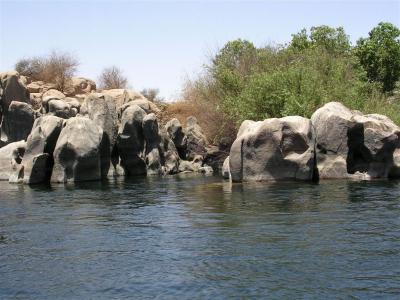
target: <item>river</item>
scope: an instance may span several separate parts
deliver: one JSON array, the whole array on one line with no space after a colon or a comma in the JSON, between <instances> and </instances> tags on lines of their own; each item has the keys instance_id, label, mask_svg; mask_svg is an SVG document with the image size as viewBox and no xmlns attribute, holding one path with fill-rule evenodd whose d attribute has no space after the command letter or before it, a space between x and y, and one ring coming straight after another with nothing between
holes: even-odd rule
<instances>
[{"instance_id":1,"label":"river","mask_svg":"<svg viewBox=\"0 0 400 300\"><path fill-rule=\"evenodd\" d=\"M232 184L215 176L181 176L161 178L140 178L70 185L34 186L11 185L0 181L0 299L300 299L369 299L373 298L398 299L400 292L400 181L359 182L340 180L323 181L317 184L295 182Z\"/></svg>"}]
</instances>

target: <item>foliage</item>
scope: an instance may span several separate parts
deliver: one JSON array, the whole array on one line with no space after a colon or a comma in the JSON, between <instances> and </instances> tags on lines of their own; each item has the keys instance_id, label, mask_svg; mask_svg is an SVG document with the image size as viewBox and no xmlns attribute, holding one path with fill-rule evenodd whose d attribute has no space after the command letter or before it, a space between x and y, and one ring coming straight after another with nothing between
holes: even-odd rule
<instances>
[{"instance_id":1,"label":"foliage","mask_svg":"<svg viewBox=\"0 0 400 300\"><path fill-rule=\"evenodd\" d=\"M75 57L68 53L58 52L54 51L45 56L21 59L16 63L15 68L21 75L28 76L33 80L38 80L55 84L57 89L64 91L67 87L71 78L75 73L79 64L78 60Z\"/></svg>"},{"instance_id":2,"label":"foliage","mask_svg":"<svg viewBox=\"0 0 400 300\"><path fill-rule=\"evenodd\" d=\"M382 90L386 92L391 91L394 89L396 81L398 81L400 77L400 30L395 26L393 24L381 22L369 32L369 37L359 39L355 51L356 56L358 57L361 64L367 72L368 79L372 82L379 82L382 86Z\"/></svg>"},{"instance_id":3,"label":"foliage","mask_svg":"<svg viewBox=\"0 0 400 300\"><path fill-rule=\"evenodd\" d=\"M294 115L309 117L317 108L330 101L340 101L350 108L368 112L385 113L395 121L400 121L397 111L400 105L383 94L375 81L370 80L371 73L360 58L361 52L359 44L355 49L351 47L349 39L342 27L334 28L326 26L311 27L309 32L305 29L293 35L289 45L278 47L256 47L251 42L240 39L228 42L214 57L201 76L187 84L184 90L184 98L195 107L201 105L208 108L207 113L211 109L222 117L214 119L210 116L202 125L219 130L210 130L212 139L217 140L223 138L234 139L234 132L244 119L262 120L266 118ZM395 70L400 54L396 57L386 54L385 60L378 59L395 80ZM397 53L392 43L385 40L374 52L378 53L387 51L390 47L390 54ZM390 26L391 30L385 28L385 35L396 36ZM383 33L375 33L375 28L370 34L370 38L378 35L382 38ZM198 120L206 111L196 110ZM383 46L387 49L377 49Z\"/></svg>"},{"instance_id":4,"label":"foliage","mask_svg":"<svg viewBox=\"0 0 400 300\"><path fill-rule=\"evenodd\" d=\"M159 96L159 89L153 88L146 88L141 91L141 94L145 97L150 101L155 102L161 102L165 100L163 98Z\"/></svg>"},{"instance_id":5,"label":"foliage","mask_svg":"<svg viewBox=\"0 0 400 300\"><path fill-rule=\"evenodd\" d=\"M100 88L105 90L108 89L122 89L127 87L128 81L126 77L123 74L122 70L115 66L110 66L112 67L105 68L101 73L98 80L99 80L99 84Z\"/></svg>"}]
</instances>

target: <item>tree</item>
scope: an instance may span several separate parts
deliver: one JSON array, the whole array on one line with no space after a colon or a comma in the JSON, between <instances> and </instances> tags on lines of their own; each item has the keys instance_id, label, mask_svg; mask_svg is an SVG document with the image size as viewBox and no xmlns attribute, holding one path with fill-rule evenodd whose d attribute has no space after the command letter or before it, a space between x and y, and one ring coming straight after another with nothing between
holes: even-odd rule
<instances>
[{"instance_id":1,"label":"tree","mask_svg":"<svg viewBox=\"0 0 400 300\"><path fill-rule=\"evenodd\" d=\"M311 27L309 35L306 29L302 29L299 33L292 35L292 40L290 43L290 47L295 50L300 52L311 48L316 48L321 47L333 54L342 54L348 52L350 49L350 43L349 38L344 31L343 27L334 28L324 25L320 26L315 26Z\"/></svg>"},{"instance_id":2,"label":"tree","mask_svg":"<svg viewBox=\"0 0 400 300\"><path fill-rule=\"evenodd\" d=\"M359 60L360 63L366 71L369 81L373 82L377 82L382 85L382 90L386 92L393 90L397 81L399 80L400 74L400 29L390 23L381 22L369 32L369 38L362 38L357 41L357 45L354 51Z\"/></svg>"},{"instance_id":3,"label":"tree","mask_svg":"<svg viewBox=\"0 0 400 300\"><path fill-rule=\"evenodd\" d=\"M143 89L140 93L150 101L154 102L155 101L163 101L164 99L158 96L159 92L159 89L151 88L146 88L148 89Z\"/></svg>"},{"instance_id":4,"label":"tree","mask_svg":"<svg viewBox=\"0 0 400 300\"><path fill-rule=\"evenodd\" d=\"M104 69L99 77L100 88L105 89L122 89L127 87L128 80L127 79L123 74L122 70L115 66L112 66Z\"/></svg>"},{"instance_id":5,"label":"tree","mask_svg":"<svg viewBox=\"0 0 400 300\"><path fill-rule=\"evenodd\" d=\"M38 80L55 84L57 89L64 91L67 87L71 78L75 73L79 64L78 60L70 53L54 51L45 56L26 58L20 60L16 63L15 68L21 75L28 76L33 80Z\"/></svg>"}]
</instances>

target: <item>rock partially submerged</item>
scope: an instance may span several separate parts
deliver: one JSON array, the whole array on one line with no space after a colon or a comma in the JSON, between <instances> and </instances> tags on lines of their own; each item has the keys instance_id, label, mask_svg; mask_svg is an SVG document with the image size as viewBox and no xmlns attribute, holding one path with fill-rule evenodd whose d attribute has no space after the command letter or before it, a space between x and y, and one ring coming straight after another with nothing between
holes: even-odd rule
<instances>
[{"instance_id":1,"label":"rock partially submerged","mask_svg":"<svg viewBox=\"0 0 400 300\"><path fill-rule=\"evenodd\" d=\"M51 181L57 183L99 180L101 179L101 172L100 147L103 135L103 130L97 126L95 122L85 117L74 117L66 121L65 126L62 130L57 141L54 152L54 166Z\"/></svg>"},{"instance_id":2,"label":"rock partially submerged","mask_svg":"<svg viewBox=\"0 0 400 300\"><path fill-rule=\"evenodd\" d=\"M290 179L307 180L312 180L314 176L314 135L312 126L310 120L302 117L285 117L279 119L275 118L257 122L248 121L243 123L239 130L237 138L231 148L229 158L229 167L232 180L236 182L247 181L276 180L286 180Z\"/></svg>"},{"instance_id":3,"label":"rock partially submerged","mask_svg":"<svg viewBox=\"0 0 400 300\"><path fill-rule=\"evenodd\" d=\"M364 115L358 111L353 111L338 102L330 102L319 109L312 115L311 120L299 117L287 117L279 119L268 119L260 122L244 121L240 128L236 139L231 148L229 159L229 167L224 163L223 174L225 178L231 177L232 181L249 181L295 179L308 180L342 178L347 178L367 180L377 178L400 177L400 128L385 116L374 114Z\"/></svg>"}]
</instances>

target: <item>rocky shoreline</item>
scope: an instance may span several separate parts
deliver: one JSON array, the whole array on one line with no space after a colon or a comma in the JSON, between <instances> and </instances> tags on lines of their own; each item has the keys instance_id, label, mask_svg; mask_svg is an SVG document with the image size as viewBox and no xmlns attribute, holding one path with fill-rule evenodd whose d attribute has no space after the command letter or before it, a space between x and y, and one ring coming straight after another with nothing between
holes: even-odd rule
<instances>
[{"instance_id":1,"label":"rocky shoreline","mask_svg":"<svg viewBox=\"0 0 400 300\"><path fill-rule=\"evenodd\" d=\"M170 120L163 126L158 123L159 108L138 92L122 89L97 92L93 81L81 78L72 81L71 93L66 95L41 82L26 83L27 79L15 72L0 73L2 118L1 129L0 168L0 180L7 180L12 183L33 184L51 182L58 183L97 180L112 176L159 175L174 174L185 172L213 173L214 157L218 157L219 149L209 145L195 117L189 117L185 129L177 119Z\"/></svg>"},{"instance_id":2,"label":"rocky shoreline","mask_svg":"<svg viewBox=\"0 0 400 300\"><path fill-rule=\"evenodd\" d=\"M296 180L317 181L321 179L335 179L346 178L362 180L367 180L379 178L400 178L400 128L385 116L376 114L363 115L360 111L352 111L339 102L329 102L315 112L310 119L297 116L284 117L279 119L275 118L257 122L251 121L244 121L239 130L236 139L231 148L229 157L225 160L223 168L223 176L236 182L247 181L278 180Z\"/></svg>"},{"instance_id":3,"label":"rocky shoreline","mask_svg":"<svg viewBox=\"0 0 400 300\"><path fill-rule=\"evenodd\" d=\"M351 110L337 102L328 103L316 111L310 119L297 116L267 119L263 121L243 121L228 154L209 143L195 117L188 117L185 128L176 118L160 125L160 108L138 92L124 89L97 91L94 81L79 77L72 80L71 85L65 94L57 90L50 84L42 82L32 82L15 72L0 73L1 138L0 145L0 180L7 180L11 183L35 184L52 182L59 183L95 180L117 176L143 176L175 174L183 172L195 172L211 174L222 168L222 176L235 182L281 180L317 181L321 179L348 178L363 180L378 178L400 178L400 128L385 116L374 114L364 115L360 112Z\"/></svg>"}]
</instances>

